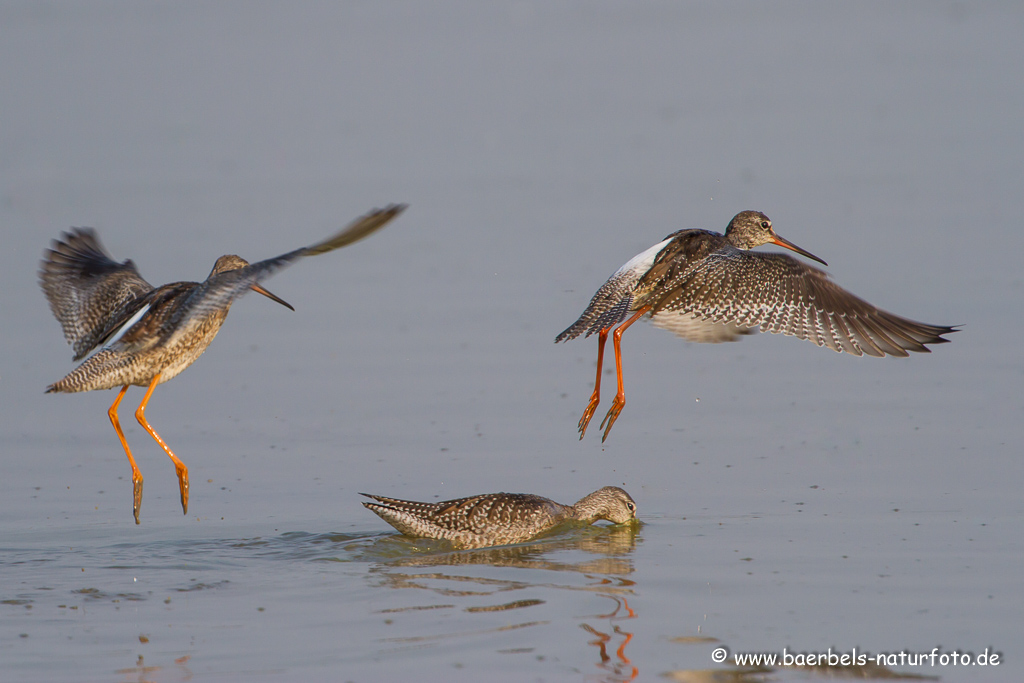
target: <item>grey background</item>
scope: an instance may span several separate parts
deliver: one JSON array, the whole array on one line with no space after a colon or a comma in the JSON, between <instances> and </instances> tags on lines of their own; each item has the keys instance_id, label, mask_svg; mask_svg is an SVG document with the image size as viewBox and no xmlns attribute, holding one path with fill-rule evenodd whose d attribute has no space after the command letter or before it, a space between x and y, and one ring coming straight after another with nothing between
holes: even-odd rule
<instances>
[{"instance_id":1,"label":"grey background","mask_svg":"<svg viewBox=\"0 0 1024 683\"><path fill-rule=\"evenodd\" d=\"M711 668L711 643L672 640L700 635L738 651L997 649L1008 662L997 670L901 669L951 680L1019 680L1022 434L1020 187L1022 183L1021 9L1017 3L307 3L2 3L0 7L0 401L0 565L0 654L15 680L110 679L112 672L171 680L341 676L367 678L605 680ZM881 307L928 323L964 325L950 344L907 360L854 358L768 334L725 345L691 345L644 324L624 337L627 405L606 445L592 432L580 443L574 428L591 390L596 342L551 343L619 264L681 227L720 229L742 208L767 212L779 233L826 260L836 281ZM133 258L150 283L203 279L222 252L259 260L316 241L368 209L393 201L410 202L409 211L379 235L342 252L303 261L265 284L296 307L295 314L255 296L240 300L206 356L154 394L146 416L192 470L191 514L181 517L172 467L130 415L143 393L133 388L122 406L122 422L147 481L140 528L131 519L128 465L104 413L115 394L43 395L74 364L35 280L41 251L69 225L94 225L115 259ZM470 568L402 570L395 564L433 551L390 538L388 526L358 505L357 490L423 500L502 490L534 492L568 503L603 484L623 485L637 499L645 526L622 550L599 529L538 549L515 567L486 555ZM633 634L624 661L602 662L580 623ZM637 618L611 617L607 596L628 598ZM467 606L541 600L514 611L466 612ZM467 580L482 594L454 594ZM428 611L382 612L438 603Z\"/></svg>"}]
</instances>

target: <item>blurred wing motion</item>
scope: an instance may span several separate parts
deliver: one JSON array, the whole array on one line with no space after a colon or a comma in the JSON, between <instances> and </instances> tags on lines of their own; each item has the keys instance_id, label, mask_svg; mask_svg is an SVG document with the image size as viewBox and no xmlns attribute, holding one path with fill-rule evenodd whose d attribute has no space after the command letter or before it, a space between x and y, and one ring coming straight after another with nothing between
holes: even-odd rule
<instances>
[{"instance_id":1,"label":"blurred wing motion","mask_svg":"<svg viewBox=\"0 0 1024 683\"><path fill-rule=\"evenodd\" d=\"M375 210L354 221L338 234L311 246L302 248L240 268L213 275L193 291L178 312L178 322L189 317L202 317L229 304L257 284L303 257L322 254L348 246L370 235L383 227L407 208L406 204L393 204L383 209Z\"/></svg>"},{"instance_id":2,"label":"blurred wing motion","mask_svg":"<svg viewBox=\"0 0 1024 683\"><path fill-rule=\"evenodd\" d=\"M291 305L261 287L258 283L302 257L321 254L345 247L379 230L407 207L395 204L366 214L332 237L316 244L252 264L233 254L219 257L205 282L177 282L154 288L142 278L130 259L118 264L105 252L92 229L75 227L47 250L40 270L40 283L51 308L79 360L95 349L101 349L45 391L68 393L122 387L108 414L132 467L134 518L138 524L143 480L120 426L116 410L130 385L149 387L135 414L139 422L173 461L179 480L182 509L187 513L189 493L188 470L144 418L144 410L156 385L168 381L191 365L206 349L218 333L234 300L251 289L291 309Z\"/></svg>"},{"instance_id":3,"label":"blurred wing motion","mask_svg":"<svg viewBox=\"0 0 1024 683\"><path fill-rule=\"evenodd\" d=\"M110 258L102 247L94 230L90 228L73 228L47 251L40 273L41 285L54 315L62 326L65 338L73 347L75 361L80 360L114 332L140 308L140 302L155 288L142 278L131 260L118 263Z\"/></svg>"}]
</instances>

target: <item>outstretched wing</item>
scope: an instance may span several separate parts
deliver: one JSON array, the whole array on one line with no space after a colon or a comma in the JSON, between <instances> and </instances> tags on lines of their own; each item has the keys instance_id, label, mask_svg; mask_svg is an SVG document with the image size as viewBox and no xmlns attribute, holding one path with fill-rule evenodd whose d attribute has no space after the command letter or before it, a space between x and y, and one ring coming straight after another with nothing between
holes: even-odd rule
<instances>
[{"instance_id":1,"label":"outstretched wing","mask_svg":"<svg viewBox=\"0 0 1024 683\"><path fill-rule=\"evenodd\" d=\"M154 288L142 278L131 259L118 264L105 251L92 228L71 228L45 252L39 273L40 283L53 313L62 326L66 340L72 345L76 362L85 356L115 331L137 311L143 298Z\"/></svg>"},{"instance_id":2,"label":"outstretched wing","mask_svg":"<svg viewBox=\"0 0 1024 683\"><path fill-rule=\"evenodd\" d=\"M175 319L170 327L182 334L190 328L186 323L189 318L203 318L216 311L222 310L234 300L248 291L253 286L264 280L302 257L321 254L348 246L380 229L406 209L406 204L394 204L381 209L375 210L354 221L342 231L327 239L308 247L304 247L279 256L213 275L190 292L186 301L175 309Z\"/></svg>"},{"instance_id":3,"label":"outstretched wing","mask_svg":"<svg viewBox=\"0 0 1024 683\"><path fill-rule=\"evenodd\" d=\"M365 238L382 228L406 209L408 204L392 204L382 209L376 209L350 223L345 229L333 236L311 246L299 250L301 256L317 255L345 247Z\"/></svg>"},{"instance_id":4,"label":"outstretched wing","mask_svg":"<svg viewBox=\"0 0 1024 683\"><path fill-rule=\"evenodd\" d=\"M825 272L784 254L743 251L726 245L665 281L652 305L652 316L690 316L704 322L733 324L742 328L760 327L764 331L798 337L832 349L857 355L886 356L908 356L908 351L929 352L925 345L947 342L941 335L954 332L957 328L919 323L882 310L850 293L833 282Z\"/></svg>"}]
</instances>

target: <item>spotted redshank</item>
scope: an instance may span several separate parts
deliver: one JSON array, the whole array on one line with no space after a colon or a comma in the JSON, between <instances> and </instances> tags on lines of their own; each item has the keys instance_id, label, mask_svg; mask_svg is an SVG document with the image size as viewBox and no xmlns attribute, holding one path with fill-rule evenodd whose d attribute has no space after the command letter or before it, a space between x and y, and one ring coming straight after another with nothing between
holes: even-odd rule
<instances>
[{"instance_id":1,"label":"spotted redshank","mask_svg":"<svg viewBox=\"0 0 1024 683\"><path fill-rule=\"evenodd\" d=\"M655 326L667 329L687 340L697 342L735 341L742 335L760 330L792 336L858 356L907 356L909 352L930 352L926 345L947 342L942 336L958 330L954 327L924 324L889 313L859 298L834 283L826 272L785 254L748 251L763 244L776 244L827 266L823 260L775 234L769 217L757 211L742 211L731 220L724 234L698 229L680 230L629 260L600 287L579 319L555 338L556 343L597 332L599 345L595 389L577 427L581 440L599 403L604 344L612 327L617 381L617 394L601 425L604 442L625 403L620 346L623 331L646 314Z\"/></svg>"},{"instance_id":2,"label":"spotted redshank","mask_svg":"<svg viewBox=\"0 0 1024 683\"><path fill-rule=\"evenodd\" d=\"M155 288L141 277L131 259L118 264L105 252L92 228L73 228L47 250L40 271L40 281L51 308L74 351L76 361L96 351L68 375L48 387L46 393L89 391L122 387L107 412L132 467L134 517L137 525L144 481L119 424L117 409L130 385L148 387L134 416L172 460L178 477L183 511L187 513L189 493L188 469L145 419L144 411L155 387L181 373L205 351L220 329L234 300L248 291L254 290L291 309L291 305L259 286L259 282L302 257L324 253L350 245L380 229L405 209L405 205L393 205L364 215L337 234L314 245L252 264L235 255L220 256L205 282L177 282Z\"/></svg>"},{"instance_id":3,"label":"spotted redshank","mask_svg":"<svg viewBox=\"0 0 1024 683\"><path fill-rule=\"evenodd\" d=\"M362 503L399 531L409 536L450 540L458 548L477 548L523 542L570 520L587 525L602 519L620 525L636 519L636 504L625 490L609 486L589 494L573 505L563 505L546 498L529 494L493 493L434 503L408 501L367 494L361 494L376 501Z\"/></svg>"}]
</instances>

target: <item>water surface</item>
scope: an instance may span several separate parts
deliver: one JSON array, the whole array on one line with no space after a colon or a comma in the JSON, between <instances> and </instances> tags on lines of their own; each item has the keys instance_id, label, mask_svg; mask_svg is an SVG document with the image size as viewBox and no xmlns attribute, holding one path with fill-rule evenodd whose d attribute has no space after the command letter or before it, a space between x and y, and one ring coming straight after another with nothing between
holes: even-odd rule
<instances>
[{"instance_id":1,"label":"water surface","mask_svg":"<svg viewBox=\"0 0 1024 683\"><path fill-rule=\"evenodd\" d=\"M1000 667L889 667L884 672L961 681L1020 679L1024 367L1020 359L1022 280L1018 198L1022 184L1021 9L1015 4L594 3L279 5L50 4L0 3L0 313L0 453L0 655L6 680L661 680L708 680L709 670L741 680L817 680L823 671L738 669L712 662L713 651L1000 651ZM907 360L854 358L764 334L730 345L691 345L644 324L624 337L627 405L606 445L594 426L581 443L574 428L592 389L596 342L552 343L618 265L680 227L722 228L742 208L767 212L780 234L826 259L837 281L880 307L926 322L964 325L952 343ZM130 416L143 392L132 388L122 406L122 422L146 479L141 527L132 520L130 470L105 413L115 394L43 395L74 364L35 280L42 249L68 225L93 225L115 258L131 258L153 284L204 277L223 252L257 260L317 241L367 210L394 201L410 202L410 210L377 236L342 252L304 260L267 283L295 312L253 296L241 299L205 357L153 394L146 416L191 469L191 510L182 517L173 467ZM430 501L495 491L531 492L568 503L604 485L621 485L637 500L644 525L634 533L602 526L568 531L514 548L455 553L437 542L404 540L359 504L358 491Z\"/></svg>"}]
</instances>

